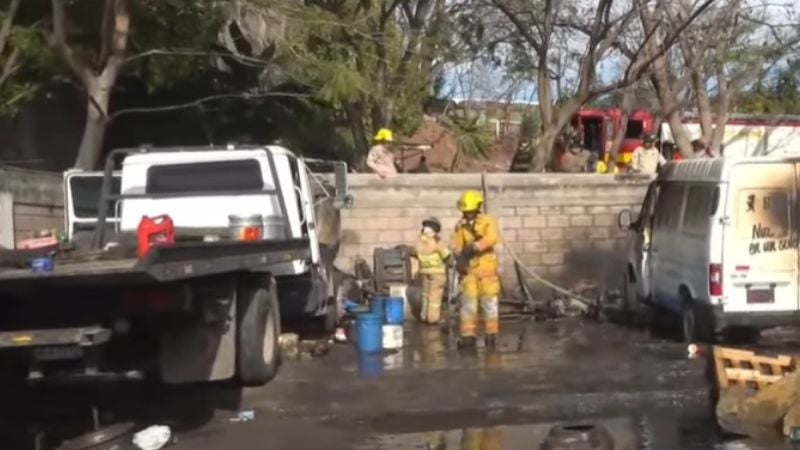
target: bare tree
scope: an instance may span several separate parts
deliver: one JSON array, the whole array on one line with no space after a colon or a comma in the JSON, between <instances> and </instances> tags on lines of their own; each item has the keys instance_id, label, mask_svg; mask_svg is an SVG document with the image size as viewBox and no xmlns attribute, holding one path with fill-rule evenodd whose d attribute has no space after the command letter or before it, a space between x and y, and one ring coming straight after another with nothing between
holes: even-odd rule
<instances>
[{"instance_id":1,"label":"bare tree","mask_svg":"<svg viewBox=\"0 0 800 450\"><path fill-rule=\"evenodd\" d=\"M638 14L646 6L638 0L619 6L611 0L599 0L595 6L589 6L587 2L558 2L554 0L544 0L529 2L518 0L489 0L514 27L531 51L531 61L536 73L538 99L543 131L531 170L541 171L550 157L557 139L579 108L594 99L630 86L647 74L650 67L676 43L681 32L708 8L715 0L706 0L693 9L680 25L664 32L657 46L653 39L654 33L663 31L655 24L643 34L643 41L629 56L627 64L620 77L613 81L601 82L598 76L598 65L616 49L618 43L635 24ZM575 86L571 93L563 97L561 102L556 103L552 90L551 64L555 39L573 36L573 42L582 42L571 32L583 36L579 61L575 70ZM667 4L670 0L656 1L657 5Z\"/></svg>"},{"instance_id":2,"label":"bare tree","mask_svg":"<svg viewBox=\"0 0 800 450\"><path fill-rule=\"evenodd\" d=\"M740 0L732 0L712 8L678 36L678 45L669 53L664 54L656 60L648 78L657 94L661 114L669 125L675 142L685 157L692 156L691 139L681 120L683 110L692 109L696 111L700 124L701 136L709 145L711 152L719 152L724 137L725 125L738 96L746 87L761 77L800 42L800 32L794 24L779 23L781 17L790 17L784 9L792 6L777 6L767 2L757 3ZM691 12L691 3L687 0L676 0L663 7L643 7L638 17L645 32L660 24L663 29L674 29L682 25ZM647 47L650 52L657 52L662 36L657 33ZM633 57L632 48L621 43L617 47L629 57Z\"/></svg>"},{"instance_id":3,"label":"bare tree","mask_svg":"<svg viewBox=\"0 0 800 450\"><path fill-rule=\"evenodd\" d=\"M130 32L130 16L128 0L105 0L98 55L94 61L85 61L70 45L68 33L69 22L63 0L52 0L53 25L51 42L61 60L66 64L73 76L85 90L87 95L87 118L76 161L75 167L87 169L94 168L101 155L106 129L106 123L112 91L124 63Z\"/></svg>"}]
</instances>

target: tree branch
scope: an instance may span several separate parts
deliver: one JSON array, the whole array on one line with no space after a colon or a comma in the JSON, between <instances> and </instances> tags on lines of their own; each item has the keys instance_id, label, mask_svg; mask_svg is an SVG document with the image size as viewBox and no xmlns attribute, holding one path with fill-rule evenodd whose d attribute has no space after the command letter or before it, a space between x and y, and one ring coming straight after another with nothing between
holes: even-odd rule
<instances>
[{"instance_id":1,"label":"tree branch","mask_svg":"<svg viewBox=\"0 0 800 450\"><path fill-rule=\"evenodd\" d=\"M10 38L13 23L22 0L12 0L10 4L7 12L0 28L0 57L4 54Z\"/></svg>"},{"instance_id":2,"label":"tree branch","mask_svg":"<svg viewBox=\"0 0 800 450\"><path fill-rule=\"evenodd\" d=\"M101 68L105 67L109 57L110 57L114 31L116 0L105 0L102 23L101 24L100 46L101 46L97 62L96 67Z\"/></svg>"},{"instance_id":3,"label":"tree branch","mask_svg":"<svg viewBox=\"0 0 800 450\"><path fill-rule=\"evenodd\" d=\"M86 88L89 84L90 72L87 66L78 60L72 49L67 42L66 27L66 12L63 0L52 0L53 26L53 31L51 37L51 44L54 48L61 59L66 64L73 74Z\"/></svg>"}]
</instances>

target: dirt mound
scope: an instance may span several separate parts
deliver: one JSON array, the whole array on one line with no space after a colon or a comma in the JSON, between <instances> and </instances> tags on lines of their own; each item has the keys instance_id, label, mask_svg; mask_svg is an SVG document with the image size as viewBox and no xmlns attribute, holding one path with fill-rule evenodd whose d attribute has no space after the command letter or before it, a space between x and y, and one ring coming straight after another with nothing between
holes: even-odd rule
<instances>
[{"instance_id":1,"label":"dirt mound","mask_svg":"<svg viewBox=\"0 0 800 450\"><path fill-rule=\"evenodd\" d=\"M428 166L431 172L450 172L457 152L457 141L451 132L433 119L427 117L414 135L401 141L408 144L407 149L403 151L403 156L405 170L413 171L419 165L420 157L424 154ZM504 172L508 171L516 149L518 138L514 135L508 135L503 138L492 142L488 157L459 155L456 163L454 172ZM412 147L416 146L429 146L430 148L424 151Z\"/></svg>"}]
</instances>

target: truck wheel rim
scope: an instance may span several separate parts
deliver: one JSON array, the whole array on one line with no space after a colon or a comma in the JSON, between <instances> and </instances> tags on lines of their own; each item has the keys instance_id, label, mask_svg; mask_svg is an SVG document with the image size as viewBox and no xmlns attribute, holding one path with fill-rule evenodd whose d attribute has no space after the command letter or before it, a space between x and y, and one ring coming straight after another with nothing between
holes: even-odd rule
<instances>
[{"instance_id":1,"label":"truck wheel rim","mask_svg":"<svg viewBox=\"0 0 800 450\"><path fill-rule=\"evenodd\" d=\"M273 311L268 312L268 313L263 340L262 350L264 362L271 363L273 359L275 350L275 322L273 318Z\"/></svg>"}]
</instances>

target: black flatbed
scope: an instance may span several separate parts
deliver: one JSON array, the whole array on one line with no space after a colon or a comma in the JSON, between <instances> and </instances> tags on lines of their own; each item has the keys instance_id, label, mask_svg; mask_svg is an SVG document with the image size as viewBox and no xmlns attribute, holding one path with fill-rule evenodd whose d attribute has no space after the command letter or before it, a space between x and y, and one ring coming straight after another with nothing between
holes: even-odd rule
<instances>
[{"instance_id":1,"label":"black flatbed","mask_svg":"<svg viewBox=\"0 0 800 450\"><path fill-rule=\"evenodd\" d=\"M308 239L283 239L285 240L198 242L173 244L153 247L144 259L128 258L105 259L101 257L83 261L67 259L61 262L56 258L53 271L44 273L34 272L29 268L0 270L0 292L63 286L96 286L120 284L150 284L177 281L235 272L264 270L272 265L310 257L310 247Z\"/></svg>"}]
</instances>

